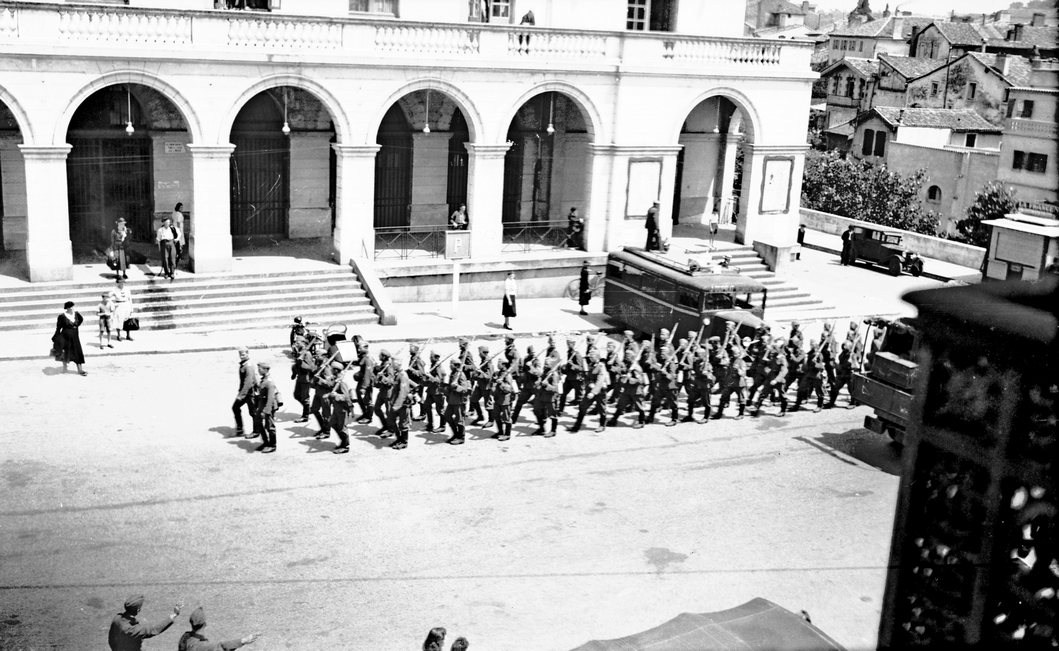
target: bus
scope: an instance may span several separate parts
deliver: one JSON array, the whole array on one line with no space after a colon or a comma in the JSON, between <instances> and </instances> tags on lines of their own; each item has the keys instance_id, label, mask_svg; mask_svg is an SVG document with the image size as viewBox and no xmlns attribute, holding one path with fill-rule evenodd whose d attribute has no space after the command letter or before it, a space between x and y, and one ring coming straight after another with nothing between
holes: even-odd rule
<instances>
[{"instance_id":1,"label":"bus","mask_svg":"<svg viewBox=\"0 0 1059 651\"><path fill-rule=\"evenodd\" d=\"M657 333L662 327L684 333L705 327L702 337L724 336L727 321L736 323L739 336L753 336L756 329L762 325L767 297L767 288L757 280L734 273L715 273L679 263L662 255L631 247L609 254L605 277L604 300L604 313L629 328L644 333Z\"/></svg>"}]
</instances>

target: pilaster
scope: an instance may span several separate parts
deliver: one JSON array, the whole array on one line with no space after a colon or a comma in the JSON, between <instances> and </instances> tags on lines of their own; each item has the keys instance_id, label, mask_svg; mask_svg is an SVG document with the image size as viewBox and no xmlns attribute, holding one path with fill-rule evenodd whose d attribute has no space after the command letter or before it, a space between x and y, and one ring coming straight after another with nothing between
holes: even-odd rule
<instances>
[{"instance_id":1,"label":"pilaster","mask_svg":"<svg viewBox=\"0 0 1059 651\"><path fill-rule=\"evenodd\" d=\"M374 259L374 213L375 157L380 148L377 144L364 146L333 144L332 147L336 153L336 219L333 237L333 257L341 265L348 264L352 258Z\"/></svg>"},{"instance_id":2,"label":"pilaster","mask_svg":"<svg viewBox=\"0 0 1059 651\"><path fill-rule=\"evenodd\" d=\"M466 143L465 146L469 153L468 184L468 206L470 237L470 257L475 258L495 257L501 255L503 230L502 220L503 208L504 168L505 157L511 143L497 144L482 144Z\"/></svg>"},{"instance_id":3,"label":"pilaster","mask_svg":"<svg viewBox=\"0 0 1059 651\"><path fill-rule=\"evenodd\" d=\"M738 208L732 204L733 198L735 166L739 144L745 137L741 134L726 134L720 144L724 148L721 174L718 212L720 222L728 224L737 216Z\"/></svg>"},{"instance_id":4,"label":"pilaster","mask_svg":"<svg viewBox=\"0 0 1059 651\"><path fill-rule=\"evenodd\" d=\"M27 207L27 228L26 257L30 282L70 280L73 276L67 189L67 157L72 148L69 144L53 146L36 146L18 145L24 159Z\"/></svg>"},{"instance_id":5,"label":"pilaster","mask_svg":"<svg viewBox=\"0 0 1059 651\"><path fill-rule=\"evenodd\" d=\"M795 243L799 217L801 179L804 167L804 157L809 145L757 145L745 142L739 218L736 229L736 241L746 245L760 240L777 246Z\"/></svg>"},{"instance_id":6,"label":"pilaster","mask_svg":"<svg viewBox=\"0 0 1059 651\"><path fill-rule=\"evenodd\" d=\"M192 144L188 146L192 157L192 176L194 199L190 222L190 232L185 234L188 243L192 271L198 273L206 273L227 271L231 270L232 254L230 197L230 158L235 149L235 145L198 145Z\"/></svg>"}]
</instances>

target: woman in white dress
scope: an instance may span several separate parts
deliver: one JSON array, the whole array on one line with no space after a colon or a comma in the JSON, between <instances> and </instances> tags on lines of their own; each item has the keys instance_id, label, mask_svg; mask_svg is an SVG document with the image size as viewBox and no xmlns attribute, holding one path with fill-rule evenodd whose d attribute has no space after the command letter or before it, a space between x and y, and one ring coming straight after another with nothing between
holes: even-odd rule
<instances>
[{"instance_id":1,"label":"woman in white dress","mask_svg":"<svg viewBox=\"0 0 1059 651\"><path fill-rule=\"evenodd\" d=\"M117 342L122 340L121 333L127 319L131 317L133 312L131 293L125 286L124 279L119 278L115 289L111 291L110 296L114 306L112 314L112 322L117 333ZM131 334L127 329L125 333L127 340L132 341Z\"/></svg>"},{"instance_id":2,"label":"woman in white dress","mask_svg":"<svg viewBox=\"0 0 1059 651\"><path fill-rule=\"evenodd\" d=\"M504 294L502 306L502 314L504 318L504 329L511 330L510 323L510 318L517 316L516 303L516 299L517 291L514 272L509 272L504 282Z\"/></svg>"}]
</instances>

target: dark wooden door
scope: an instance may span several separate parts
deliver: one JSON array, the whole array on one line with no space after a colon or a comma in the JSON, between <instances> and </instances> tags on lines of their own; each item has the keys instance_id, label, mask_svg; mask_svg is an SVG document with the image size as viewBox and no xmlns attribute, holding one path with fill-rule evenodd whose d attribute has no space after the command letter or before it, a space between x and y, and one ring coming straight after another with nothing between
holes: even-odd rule
<instances>
[{"instance_id":1,"label":"dark wooden door","mask_svg":"<svg viewBox=\"0 0 1059 651\"><path fill-rule=\"evenodd\" d=\"M231 196L230 219L232 236L245 238L259 236L286 238L288 233L290 151L289 138L281 134L250 134L232 132L232 143L236 147L231 159Z\"/></svg>"},{"instance_id":2,"label":"dark wooden door","mask_svg":"<svg viewBox=\"0 0 1059 651\"><path fill-rule=\"evenodd\" d=\"M469 139L469 133L461 112L457 110L454 114L450 129L452 133L449 144L447 190L447 199L449 215L455 212L459 207L467 202L467 191L469 154L465 146Z\"/></svg>"},{"instance_id":3,"label":"dark wooden door","mask_svg":"<svg viewBox=\"0 0 1059 651\"><path fill-rule=\"evenodd\" d=\"M524 150L524 143L522 134L509 134L508 139L512 144L505 155L502 223L520 222L522 183L522 174Z\"/></svg>"},{"instance_id":4,"label":"dark wooden door","mask_svg":"<svg viewBox=\"0 0 1059 651\"><path fill-rule=\"evenodd\" d=\"M375 191L374 228L408 227L410 223L412 184L412 161L413 141L410 127L400 108L395 104L387 113L383 120L377 139L380 149L375 158Z\"/></svg>"},{"instance_id":5,"label":"dark wooden door","mask_svg":"<svg viewBox=\"0 0 1059 651\"><path fill-rule=\"evenodd\" d=\"M67 160L67 184L71 241L75 247L82 249L107 244L116 221L120 218L125 219L134 241L153 241L153 154L152 141L145 137L73 137L67 138L72 148Z\"/></svg>"}]
</instances>

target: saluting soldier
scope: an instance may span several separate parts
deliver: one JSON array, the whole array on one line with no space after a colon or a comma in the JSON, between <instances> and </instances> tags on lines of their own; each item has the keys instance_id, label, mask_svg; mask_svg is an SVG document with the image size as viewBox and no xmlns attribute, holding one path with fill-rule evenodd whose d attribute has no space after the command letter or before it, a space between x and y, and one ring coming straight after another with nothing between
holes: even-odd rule
<instances>
[{"instance_id":1,"label":"saluting soldier","mask_svg":"<svg viewBox=\"0 0 1059 651\"><path fill-rule=\"evenodd\" d=\"M773 402L779 401L781 410L779 414L780 418L786 415L788 403L784 389L787 372L787 359L784 347L785 342L781 338L774 341L767 357L767 373L763 388L754 407L753 417L759 415L763 401L767 398L771 398Z\"/></svg>"},{"instance_id":2,"label":"saluting soldier","mask_svg":"<svg viewBox=\"0 0 1059 651\"><path fill-rule=\"evenodd\" d=\"M547 438L554 437L557 429L558 415L559 394L562 388L562 378L560 362L555 358L548 358L547 365L541 377L537 382L533 410L539 427L532 435L542 435ZM550 429L545 430L546 421L550 421Z\"/></svg>"},{"instance_id":3,"label":"saluting soldier","mask_svg":"<svg viewBox=\"0 0 1059 651\"><path fill-rule=\"evenodd\" d=\"M471 384L464 371L464 366L457 360L453 360L450 364L450 376L447 386L445 420L454 433L447 442L453 445L459 445L464 443L465 437L466 402L472 389Z\"/></svg>"},{"instance_id":4,"label":"saluting soldier","mask_svg":"<svg viewBox=\"0 0 1059 651\"><path fill-rule=\"evenodd\" d=\"M567 357L563 369L563 385L561 391L558 411L563 412L566 406L567 398L572 390L574 394L573 401L574 406L579 405L583 394L584 377L586 372L585 359L577 349L575 339L567 339Z\"/></svg>"},{"instance_id":5,"label":"saluting soldier","mask_svg":"<svg viewBox=\"0 0 1059 651\"><path fill-rule=\"evenodd\" d=\"M849 408L853 407L854 399L851 391L849 387L853 370L853 363L852 359L854 343L848 340L842 343L840 355L838 357L835 383L831 385L829 401L825 407L829 409L834 407L839 393L843 387L847 388L850 398Z\"/></svg>"},{"instance_id":6,"label":"saluting soldier","mask_svg":"<svg viewBox=\"0 0 1059 651\"><path fill-rule=\"evenodd\" d=\"M295 400L302 406L302 412L300 417L294 421L300 423L308 422L311 406L310 398L312 378L317 369L314 357L308 345L300 345L295 348L298 352L292 367L292 378L295 382L293 395Z\"/></svg>"},{"instance_id":7,"label":"saluting soldier","mask_svg":"<svg viewBox=\"0 0 1059 651\"><path fill-rule=\"evenodd\" d=\"M310 411L320 428L314 438L321 440L329 438L330 434L331 402L328 396L334 384L334 374L332 370L332 364L327 362L326 350L321 344L317 343L312 346L315 353L314 361L317 368L311 379L311 385L313 389L313 395Z\"/></svg>"},{"instance_id":8,"label":"saluting soldier","mask_svg":"<svg viewBox=\"0 0 1059 651\"><path fill-rule=\"evenodd\" d=\"M511 435L512 419L512 408L515 397L519 390L514 377L514 368L505 358L499 361L493 384L494 419L496 423L498 432L492 438L504 441L509 440Z\"/></svg>"},{"instance_id":9,"label":"saluting soldier","mask_svg":"<svg viewBox=\"0 0 1059 651\"><path fill-rule=\"evenodd\" d=\"M427 367L425 362L420 355L420 346L416 344L409 344L409 359L407 372L412 388L412 405L419 404L419 414L412 416L412 407L408 407L412 421L423 421L428 408L425 399L426 375Z\"/></svg>"},{"instance_id":10,"label":"saluting soldier","mask_svg":"<svg viewBox=\"0 0 1059 651\"><path fill-rule=\"evenodd\" d=\"M809 397L811 393L815 393L817 398L817 407L812 411L817 412L823 407L824 396L823 383L826 369L821 350L821 345L815 341L811 341L803 367L803 371L798 390L796 401L791 411L797 411L801 408L801 404Z\"/></svg>"},{"instance_id":11,"label":"saluting soldier","mask_svg":"<svg viewBox=\"0 0 1059 651\"><path fill-rule=\"evenodd\" d=\"M594 349L587 353L588 369L585 380L585 393L579 405L577 416L574 424L567 430L571 432L576 432L581 428L585 415L590 411L599 415L599 425L595 432L604 432L606 427L606 405L607 391L611 383L611 379L606 366L601 359L598 350Z\"/></svg>"},{"instance_id":12,"label":"saluting soldier","mask_svg":"<svg viewBox=\"0 0 1059 651\"><path fill-rule=\"evenodd\" d=\"M528 403L532 404L532 400L535 394L537 382L543 373L543 366L537 357L533 346L529 345L519 373L519 384L520 390L514 407L512 416L513 422L517 423L523 406Z\"/></svg>"},{"instance_id":13,"label":"saluting soldier","mask_svg":"<svg viewBox=\"0 0 1059 651\"><path fill-rule=\"evenodd\" d=\"M432 352L430 356L430 364L426 373L426 401L423 406L427 423L427 431L433 433L443 432L445 428L445 400L447 381L443 364L439 353ZM434 421L433 416L436 411L438 419L438 427L434 428Z\"/></svg>"},{"instance_id":14,"label":"saluting soldier","mask_svg":"<svg viewBox=\"0 0 1059 651\"><path fill-rule=\"evenodd\" d=\"M705 347L701 347L693 355L689 370L685 374L685 386L688 396L688 413L683 422L707 423L711 412L710 396L714 381L712 366L710 359L710 353ZM701 404L704 409L703 417L700 421L694 418L695 408Z\"/></svg>"},{"instance_id":15,"label":"saluting soldier","mask_svg":"<svg viewBox=\"0 0 1059 651\"><path fill-rule=\"evenodd\" d=\"M730 345L728 353L728 363L722 383L722 389L716 414L715 419L722 418L724 409L728 406L731 396L735 395L738 407L737 420L743 418L745 410L745 398L746 366L743 349L739 342L733 339Z\"/></svg>"},{"instance_id":16,"label":"saluting soldier","mask_svg":"<svg viewBox=\"0 0 1059 651\"><path fill-rule=\"evenodd\" d=\"M660 350L657 360L653 365L652 391L649 414L646 423L653 423L655 415L660 407L671 409L671 420L666 423L666 427L676 425L679 417L677 402L677 396L680 386L680 376L679 363L670 344L664 344Z\"/></svg>"},{"instance_id":17,"label":"saluting soldier","mask_svg":"<svg viewBox=\"0 0 1059 651\"><path fill-rule=\"evenodd\" d=\"M331 451L335 454L344 454L349 452L349 441L347 419L353 405L357 400L356 392L350 389L345 371L345 365L337 360L331 363L331 372L334 377L331 383L331 387L327 397L330 404L330 426L338 436L339 442L336 448Z\"/></svg>"},{"instance_id":18,"label":"saluting soldier","mask_svg":"<svg viewBox=\"0 0 1059 651\"><path fill-rule=\"evenodd\" d=\"M487 429L491 427L493 422L493 401L491 391L491 385L493 381L494 371L488 347L483 345L478 347L479 361L471 367L472 378L474 382L474 386L470 399L470 404L475 414L475 418L471 425L481 425ZM485 410L483 415L483 401Z\"/></svg>"},{"instance_id":19,"label":"saluting soldier","mask_svg":"<svg viewBox=\"0 0 1059 651\"><path fill-rule=\"evenodd\" d=\"M374 386L374 373L376 364L369 351L369 345L366 341L362 343L358 350L357 371L355 375L357 400L362 412L361 418L356 421L360 424L370 424L372 417L372 393Z\"/></svg>"},{"instance_id":20,"label":"saluting soldier","mask_svg":"<svg viewBox=\"0 0 1059 651\"><path fill-rule=\"evenodd\" d=\"M640 365L637 360L637 351L629 349L626 353L625 362L618 380L620 391L614 413L607 426L616 426L618 418L627 411L637 411L637 419L632 428L637 429L644 427L645 417L642 398L645 387L646 378Z\"/></svg>"},{"instance_id":21,"label":"saluting soldier","mask_svg":"<svg viewBox=\"0 0 1059 651\"><path fill-rule=\"evenodd\" d=\"M409 375L404 371L402 360L395 358L390 362L394 380L390 392L389 409L390 417L396 433L396 441L390 445L391 449L399 450L407 448L410 423L410 409L413 402L413 397Z\"/></svg>"},{"instance_id":22,"label":"saluting soldier","mask_svg":"<svg viewBox=\"0 0 1059 651\"><path fill-rule=\"evenodd\" d=\"M374 415L379 418L381 425L375 434L381 437L385 437L395 432L391 420L389 407L391 390L395 381L395 374L393 368L393 359L389 351L382 349L379 354L379 360L374 370L375 387L376 391L373 409Z\"/></svg>"}]
</instances>

